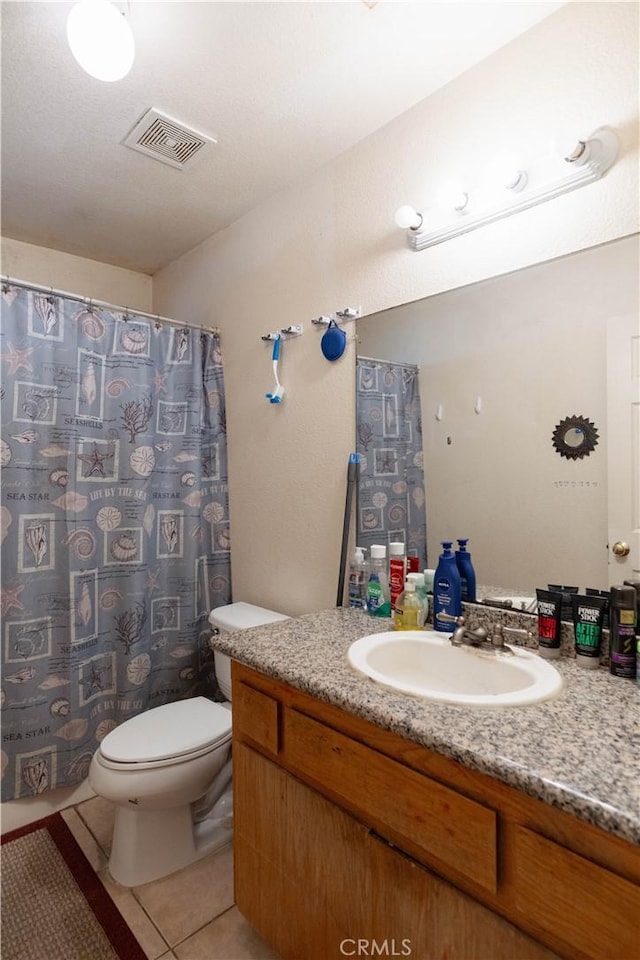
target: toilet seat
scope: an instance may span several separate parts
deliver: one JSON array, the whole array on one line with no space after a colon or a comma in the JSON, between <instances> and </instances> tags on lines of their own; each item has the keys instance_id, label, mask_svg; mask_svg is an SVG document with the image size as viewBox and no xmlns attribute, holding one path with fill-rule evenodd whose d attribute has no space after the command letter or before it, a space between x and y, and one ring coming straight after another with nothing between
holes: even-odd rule
<instances>
[{"instance_id":1,"label":"toilet seat","mask_svg":"<svg viewBox=\"0 0 640 960\"><path fill-rule=\"evenodd\" d=\"M107 735L100 744L99 757L102 765L114 769L144 769L189 761L212 751L231 740L231 713L225 706L202 697L195 697L153 708L126 721Z\"/></svg>"}]
</instances>

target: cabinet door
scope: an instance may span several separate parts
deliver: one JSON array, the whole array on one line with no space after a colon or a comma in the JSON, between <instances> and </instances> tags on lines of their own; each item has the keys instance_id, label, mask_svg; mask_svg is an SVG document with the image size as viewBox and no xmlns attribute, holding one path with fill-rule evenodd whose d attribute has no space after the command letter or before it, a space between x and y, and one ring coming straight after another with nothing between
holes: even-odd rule
<instances>
[{"instance_id":1,"label":"cabinet door","mask_svg":"<svg viewBox=\"0 0 640 960\"><path fill-rule=\"evenodd\" d=\"M535 917L539 930L551 933L572 946L576 953L589 958L610 958L614 960L636 960L640 955L640 890L638 886L525 827L517 826L514 830L513 846L514 874L513 882L516 906L524 916Z\"/></svg>"},{"instance_id":2,"label":"cabinet door","mask_svg":"<svg viewBox=\"0 0 640 960\"><path fill-rule=\"evenodd\" d=\"M344 960L341 943L364 935L359 932L367 928L371 894L366 842L367 829L321 796L242 743L234 743L234 822L235 896L239 909L265 940L286 960Z\"/></svg>"},{"instance_id":3,"label":"cabinet door","mask_svg":"<svg viewBox=\"0 0 640 960\"><path fill-rule=\"evenodd\" d=\"M367 838L372 879L371 917L364 935L375 941L378 946L386 942L388 950L395 949L396 953L387 955L405 956L419 960L488 960L560 960L556 955L523 933L510 923L450 885L371 833Z\"/></svg>"}]
</instances>

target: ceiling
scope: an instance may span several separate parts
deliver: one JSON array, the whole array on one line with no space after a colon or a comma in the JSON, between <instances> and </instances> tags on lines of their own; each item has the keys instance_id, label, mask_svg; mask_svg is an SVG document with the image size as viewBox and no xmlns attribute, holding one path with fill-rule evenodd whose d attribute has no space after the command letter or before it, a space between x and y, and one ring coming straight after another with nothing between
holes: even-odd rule
<instances>
[{"instance_id":1,"label":"ceiling","mask_svg":"<svg viewBox=\"0 0 640 960\"><path fill-rule=\"evenodd\" d=\"M66 19L72 3L3 1L2 5L2 234L12 238L150 274L233 222L285 185L305 177L563 5L558 2L376 2L189 2L132 0L124 5L136 39L136 60L128 77L116 83L104 83L86 75L72 57L66 42ZM150 106L218 140L216 145L198 155L181 170L124 147L122 141Z\"/></svg>"}]
</instances>

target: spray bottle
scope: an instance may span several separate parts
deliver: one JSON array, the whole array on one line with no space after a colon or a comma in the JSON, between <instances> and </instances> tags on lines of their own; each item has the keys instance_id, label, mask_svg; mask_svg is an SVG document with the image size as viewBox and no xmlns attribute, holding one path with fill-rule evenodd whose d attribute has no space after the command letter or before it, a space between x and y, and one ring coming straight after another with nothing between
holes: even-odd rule
<instances>
[{"instance_id":1,"label":"spray bottle","mask_svg":"<svg viewBox=\"0 0 640 960\"><path fill-rule=\"evenodd\" d=\"M610 672L613 676L631 679L636 679L636 640L635 636L636 614L636 592L633 586L629 585L612 586L610 590Z\"/></svg>"}]
</instances>

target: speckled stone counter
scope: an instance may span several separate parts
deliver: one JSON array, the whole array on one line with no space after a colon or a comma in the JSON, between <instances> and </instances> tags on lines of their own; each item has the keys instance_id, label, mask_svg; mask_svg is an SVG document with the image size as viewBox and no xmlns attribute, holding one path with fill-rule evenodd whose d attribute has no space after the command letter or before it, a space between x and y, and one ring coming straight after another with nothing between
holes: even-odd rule
<instances>
[{"instance_id":1,"label":"speckled stone counter","mask_svg":"<svg viewBox=\"0 0 640 960\"><path fill-rule=\"evenodd\" d=\"M390 620L374 620L358 610L332 609L281 622L213 637L211 645L242 663L355 715L480 771L628 841L640 844L640 693L634 682L611 677L604 668L589 672L567 657L554 662L565 680L565 689L555 700L520 708L474 708L445 705L395 693L356 672L347 661L348 646L361 636L390 629Z\"/></svg>"}]
</instances>

